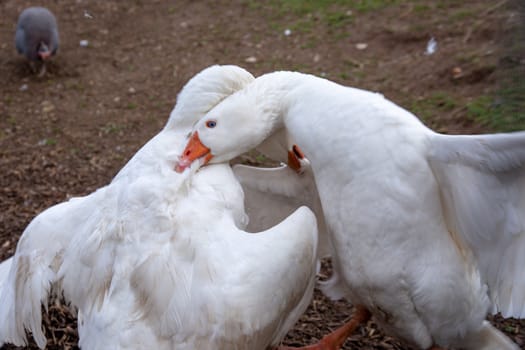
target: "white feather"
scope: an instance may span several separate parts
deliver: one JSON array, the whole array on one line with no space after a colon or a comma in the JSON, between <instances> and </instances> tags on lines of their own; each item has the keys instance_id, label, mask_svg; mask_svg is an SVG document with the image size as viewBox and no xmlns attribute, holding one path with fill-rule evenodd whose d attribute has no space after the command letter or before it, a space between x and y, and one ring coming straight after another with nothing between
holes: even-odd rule
<instances>
[{"instance_id":1,"label":"white feather","mask_svg":"<svg viewBox=\"0 0 525 350\"><path fill-rule=\"evenodd\" d=\"M210 161L223 162L258 146L272 154L288 146L286 140L291 140L299 146L310 161L323 210L327 231L333 244L336 276L325 287L332 297L345 296L353 303L365 306L385 330L421 348L437 345L472 349L491 348L497 343L505 349L515 349L511 341L499 342L506 336L483 325L490 307L507 315L523 316L525 299L525 277L519 270L525 261L525 242L523 228L524 197L525 134L444 137L429 130L412 114L375 93L339 85L322 78L294 72L275 72L261 76L217 105L192 128L214 157ZM206 128L206 121L215 120L216 128ZM484 340L473 346L471 340L477 337Z\"/></svg>"},{"instance_id":2,"label":"white feather","mask_svg":"<svg viewBox=\"0 0 525 350\"><path fill-rule=\"evenodd\" d=\"M315 217L307 208L300 208L282 223L259 234L250 234L241 230L246 224L242 189L228 165L214 165L197 172L197 166L179 175L173 169L193 122L217 103L254 78L247 72L234 66L214 66L197 75L183 88L165 129L143 146L109 184L87 196L73 199L50 208L36 217L25 230L18 244L7 278L3 280L0 298L0 343L26 344L26 330L31 331L40 349L47 343L41 328L41 305L47 305L50 288L54 287L78 310L79 344L83 349L196 349L200 348L227 349L260 349L278 343L308 305L314 284L317 237ZM2 275L7 268L0 265Z\"/></svg>"},{"instance_id":3,"label":"white feather","mask_svg":"<svg viewBox=\"0 0 525 350\"><path fill-rule=\"evenodd\" d=\"M437 135L431 139L429 159L435 176L439 183L446 221L450 231L455 232L463 244L470 249L475 256L484 281L488 284L490 297L493 305L493 313L501 312L505 317L525 318L525 276L521 268L525 263L525 219L523 215L525 211L525 132L509 134L468 136L453 136Z\"/></svg>"}]
</instances>

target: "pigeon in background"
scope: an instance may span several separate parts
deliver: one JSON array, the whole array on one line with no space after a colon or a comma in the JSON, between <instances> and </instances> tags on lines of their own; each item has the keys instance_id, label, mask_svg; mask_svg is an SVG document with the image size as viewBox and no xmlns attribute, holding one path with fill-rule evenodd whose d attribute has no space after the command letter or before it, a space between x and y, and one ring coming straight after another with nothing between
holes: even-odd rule
<instances>
[{"instance_id":1,"label":"pigeon in background","mask_svg":"<svg viewBox=\"0 0 525 350\"><path fill-rule=\"evenodd\" d=\"M42 62L41 70L39 76L42 76L46 72L45 64L46 60L56 53L59 45L59 37L57 24L55 16L47 9L42 7L29 7L20 14L17 25L15 39L16 47L19 53L25 55L29 61L32 69L35 71L35 66L38 61Z\"/></svg>"}]
</instances>

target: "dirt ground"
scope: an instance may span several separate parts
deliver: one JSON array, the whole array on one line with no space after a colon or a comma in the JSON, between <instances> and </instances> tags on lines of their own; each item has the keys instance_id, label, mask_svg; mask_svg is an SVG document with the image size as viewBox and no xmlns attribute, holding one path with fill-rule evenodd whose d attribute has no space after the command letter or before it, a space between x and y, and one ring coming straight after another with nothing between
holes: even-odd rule
<instances>
[{"instance_id":1,"label":"dirt ground","mask_svg":"<svg viewBox=\"0 0 525 350\"><path fill-rule=\"evenodd\" d=\"M278 5L278 1L153 1L69 0L39 1L57 15L61 38L61 48L48 67L48 74L42 78L33 75L25 60L15 53L14 32L18 13L33 2L22 0L0 0L0 260L13 254L20 234L31 219L42 210L71 196L85 195L106 184L137 150L162 128L184 83L203 68L215 64L237 64L257 75L276 70L295 70L319 75L343 84L381 92L388 98L414 112L434 130L449 133L478 133L492 130L477 107L484 101L495 101L502 82L513 72L523 73L525 55L507 45L518 39L517 28L523 20L515 1L455 0L427 1L339 1L329 8L307 10ZM351 315L352 307L345 301L331 302L316 292L315 300L284 342L289 345L307 345L340 325ZM53 305L47 323L48 349L58 349L76 347L76 324L60 305ZM407 349L369 323L347 341L343 349ZM524 348L525 344L525 322L496 318L491 321ZM437 50L430 55L424 53L432 36L437 42ZM88 40L87 47L80 47L80 40Z\"/></svg>"}]
</instances>

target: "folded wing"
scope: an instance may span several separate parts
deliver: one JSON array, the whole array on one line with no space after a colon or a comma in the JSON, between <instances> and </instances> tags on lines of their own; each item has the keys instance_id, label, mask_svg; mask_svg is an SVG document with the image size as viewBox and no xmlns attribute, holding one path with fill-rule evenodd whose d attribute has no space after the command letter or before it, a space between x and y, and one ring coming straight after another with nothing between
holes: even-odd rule
<instances>
[{"instance_id":1,"label":"folded wing","mask_svg":"<svg viewBox=\"0 0 525 350\"><path fill-rule=\"evenodd\" d=\"M234 165L233 171L241 184L245 195L245 209L249 217L248 231L252 232L266 229L281 221L302 205L309 207L316 214L319 234L319 257L325 257L331 256L332 249L326 229L323 212L313 174L308 164L303 168L304 172L300 175L285 165L274 168L264 168L242 165Z\"/></svg>"},{"instance_id":2,"label":"folded wing","mask_svg":"<svg viewBox=\"0 0 525 350\"><path fill-rule=\"evenodd\" d=\"M311 300L315 279L315 268L317 241L316 219L309 209L301 207L282 222L262 232L248 233L237 228L233 220L227 217L214 222L208 230L217 233L207 238L208 245L193 244L194 240L182 239L175 234L172 239L146 258L131 275L131 286L141 303L140 315L158 331L161 337L172 339L175 344L188 343L197 348L234 349L264 349L268 346L277 344L305 310Z\"/></svg>"}]
</instances>

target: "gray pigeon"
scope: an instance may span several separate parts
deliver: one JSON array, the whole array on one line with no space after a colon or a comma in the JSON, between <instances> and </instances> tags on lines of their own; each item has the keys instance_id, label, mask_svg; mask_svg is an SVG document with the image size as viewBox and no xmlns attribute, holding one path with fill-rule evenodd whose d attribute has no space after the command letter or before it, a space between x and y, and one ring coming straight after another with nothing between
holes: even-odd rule
<instances>
[{"instance_id":1,"label":"gray pigeon","mask_svg":"<svg viewBox=\"0 0 525 350\"><path fill-rule=\"evenodd\" d=\"M16 47L19 53L25 55L32 65L39 61L43 62L42 69L39 75L43 75L45 71L45 61L57 52L59 44L59 37L57 24L55 16L47 9L42 7L29 7L22 12L18 19L15 38Z\"/></svg>"}]
</instances>

